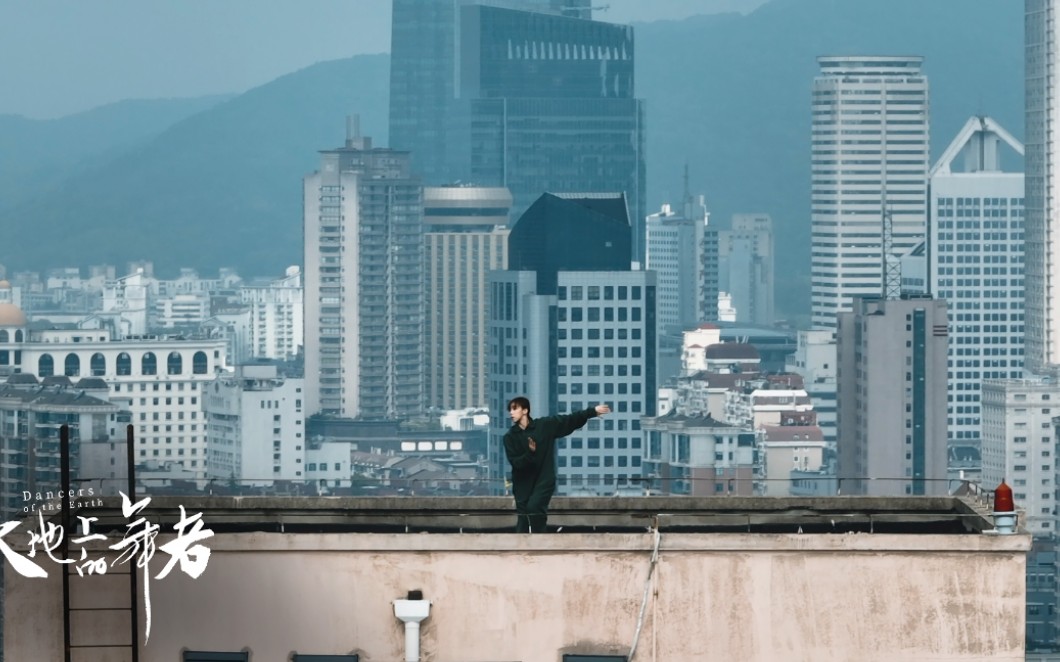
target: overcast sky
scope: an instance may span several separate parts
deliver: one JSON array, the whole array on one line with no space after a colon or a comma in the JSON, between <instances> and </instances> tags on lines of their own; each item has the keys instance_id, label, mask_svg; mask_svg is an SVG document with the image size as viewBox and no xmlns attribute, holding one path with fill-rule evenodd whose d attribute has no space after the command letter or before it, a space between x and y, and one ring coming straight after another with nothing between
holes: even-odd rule
<instances>
[{"instance_id":1,"label":"overcast sky","mask_svg":"<svg viewBox=\"0 0 1060 662\"><path fill-rule=\"evenodd\" d=\"M59 117L123 99L181 97L241 92L316 62L389 51L390 0L0 0L0 114L18 114L41 119ZM597 12L598 19L620 23L678 19L697 14L751 10L768 0L600 0L594 4L610 8Z\"/></svg>"}]
</instances>

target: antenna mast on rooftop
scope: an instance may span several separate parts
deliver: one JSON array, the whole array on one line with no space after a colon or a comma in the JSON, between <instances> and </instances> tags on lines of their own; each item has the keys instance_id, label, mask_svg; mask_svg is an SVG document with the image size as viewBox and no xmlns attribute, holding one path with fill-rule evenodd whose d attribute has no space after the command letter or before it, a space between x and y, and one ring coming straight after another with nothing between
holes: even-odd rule
<instances>
[{"instance_id":1,"label":"antenna mast on rooftop","mask_svg":"<svg viewBox=\"0 0 1060 662\"><path fill-rule=\"evenodd\" d=\"M901 295L901 266L899 258L893 254L893 226L892 213L885 203L883 207L882 230L882 248L881 263L882 285L882 297L887 300L899 299Z\"/></svg>"}]
</instances>

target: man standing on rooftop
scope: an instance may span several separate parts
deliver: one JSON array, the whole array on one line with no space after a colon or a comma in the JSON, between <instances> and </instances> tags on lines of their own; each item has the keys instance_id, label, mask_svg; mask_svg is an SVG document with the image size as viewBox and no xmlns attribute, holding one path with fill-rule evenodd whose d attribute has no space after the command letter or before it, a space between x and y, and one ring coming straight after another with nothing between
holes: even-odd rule
<instances>
[{"instance_id":1,"label":"man standing on rooftop","mask_svg":"<svg viewBox=\"0 0 1060 662\"><path fill-rule=\"evenodd\" d=\"M610 413L610 406L603 404L566 415L551 416L538 419L530 418L530 401L524 397L516 397L509 401L508 408L513 424L503 438L506 455L512 467L513 494L516 502L517 522L516 531L520 533L544 532L547 520L547 509L556 485L556 464L555 441L581 428L592 418Z\"/></svg>"}]
</instances>

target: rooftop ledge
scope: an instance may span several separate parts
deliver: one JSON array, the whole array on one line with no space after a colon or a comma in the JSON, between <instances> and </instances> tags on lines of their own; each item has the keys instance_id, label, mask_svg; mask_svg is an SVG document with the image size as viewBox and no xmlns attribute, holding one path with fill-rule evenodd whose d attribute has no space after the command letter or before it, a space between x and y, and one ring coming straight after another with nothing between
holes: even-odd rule
<instances>
[{"instance_id":1,"label":"rooftop ledge","mask_svg":"<svg viewBox=\"0 0 1060 662\"><path fill-rule=\"evenodd\" d=\"M560 536L511 536L532 545L546 544L547 538L562 538L568 545L603 534L681 533L686 534L734 534L726 544L747 544L740 541L758 536L792 536L792 548L802 548L799 537L819 539L814 545L850 547L854 534L904 535L915 549L927 541L914 542L912 538L962 536L987 540L1029 540L1028 535L996 535L988 505L967 496L868 497L864 496L795 497L654 497L555 497L549 511L549 530ZM201 512L204 524L216 533L350 534L397 534L409 545L431 549L431 543L412 543L409 534L502 534L514 531L514 506L511 497L356 497L190 496L153 496L144 516L167 532L179 518L181 505L189 516ZM78 508L70 514L99 518L93 530L123 530L129 521L122 517L118 498L106 497L101 507ZM640 548L642 535L632 535ZM60 515L52 510L51 517L55 522Z\"/></svg>"}]
</instances>

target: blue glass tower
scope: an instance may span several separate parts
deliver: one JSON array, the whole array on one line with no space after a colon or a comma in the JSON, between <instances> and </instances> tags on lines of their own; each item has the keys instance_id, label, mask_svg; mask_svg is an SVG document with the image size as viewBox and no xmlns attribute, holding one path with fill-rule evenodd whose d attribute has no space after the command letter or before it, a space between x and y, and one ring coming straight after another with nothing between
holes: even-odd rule
<instances>
[{"instance_id":1,"label":"blue glass tower","mask_svg":"<svg viewBox=\"0 0 1060 662\"><path fill-rule=\"evenodd\" d=\"M634 48L632 28L590 20L587 0L537 0L472 2L465 0L393 0L390 130L392 146L412 151L414 166L428 184L467 181L486 186L507 186L513 196L512 218L517 218L543 193L624 192L633 226L630 258L644 261L644 103L634 97Z\"/></svg>"}]
</instances>

